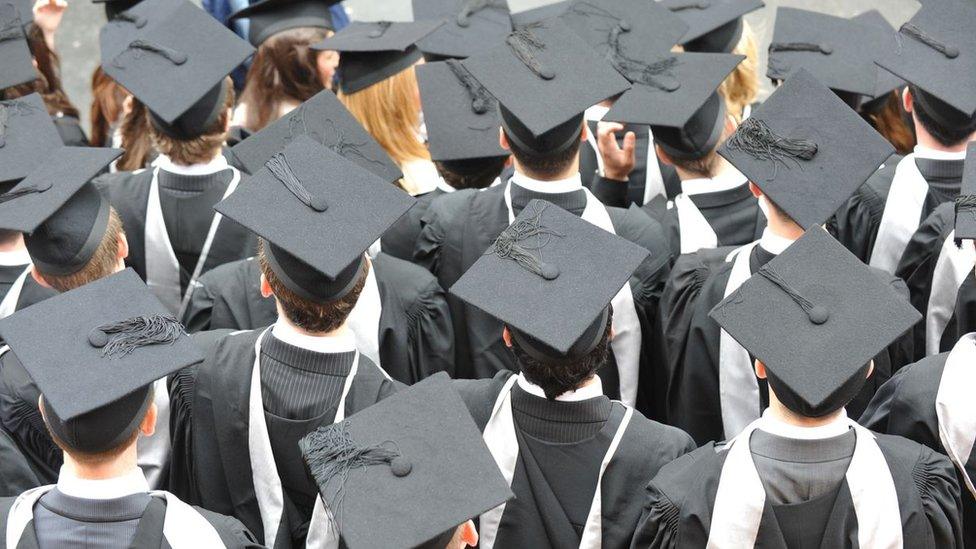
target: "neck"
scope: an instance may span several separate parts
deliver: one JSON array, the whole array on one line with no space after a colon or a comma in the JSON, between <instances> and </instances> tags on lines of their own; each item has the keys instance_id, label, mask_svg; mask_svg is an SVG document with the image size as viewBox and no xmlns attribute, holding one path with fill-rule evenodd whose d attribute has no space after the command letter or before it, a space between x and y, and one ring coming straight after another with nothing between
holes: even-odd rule
<instances>
[{"instance_id":1,"label":"neck","mask_svg":"<svg viewBox=\"0 0 976 549\"><path fill-rule=\"evenodd\" d=\"M725 173L732 165L721 156L715 155L711 167L710 172L706 177L702 174L690 171L683 168L677 164L673 164L680 181L686 181L705 178L714 179Z\"/></svg>"},{"instance_id":2,"label":"neck","mask_svg":"<svg viewBox=\"0 0 976 549\"><path fill-rule=\"evenodd\" d=\"M278 316L278 321L285 324L300 335L310 337L316 337L323 338L344 336L348 334L349 330L347 325L348 321L345 321L335 330L327 332L316 332L307 330L297 326L286 316L280 304L276 304Z\"/></svg>"},{"instance_id":3,"label":"neck","mask_svg":"<svg viewBox=\"0 0 976 549\"><path fill-rule=\"evenodd\" d=\"M0 239L0 253L5 252L22 251L25 247L22 233L12 233L12 236L8 238Z\"/></svg>"},{"instance_id":4,"label":"neck","mask_svg":"<svg viewBox=\"0 0 976 549\"><path fill-rule=\"evenodd\" d=\"M918 145L932 150L955 153L966 151L967 146L970 141L976 141L976 132L956 144L948 146L943 144L930 134L923 124L920 123L916 115L913 113L914 126L916 131L917 141Z\"/></svg>"},{"instance_id":5,"label":"neck","mask_svg":"<svg viewBox=\"0 0 976 549\"><path fill-rule=\"evenodd\" d=\"M120 454L110 460L88 463L79 461L73 458L69 452L64 452L64 465L75 477L85 480L102 480L120 477L130 473L138 467L138 462L136 444L134 443Z\"/></svg>"},{"instance_id":6,"label":"neck","mask_svg":"<svg viewBox=\"0 0 976 549\"><path fill-rule=\"evenodd\" d=\"M556 181L568 179L579 174L579 163L578 156L563 169L557 173L545 174L540 174L528 169L517 159L513 155L513 160L515 171L535 180L542 181Z\"/></svg>"},{"instance_id":7,"label":"neck","mask_svg":"<svg viewBox=\"0 0 976 549\"><path fill-rule=\"evenodd\" d=\"M781 215L772 207L766 207L767 217L767 227L771 232L777 236L791 240L796 240L803 236L804 230L794 221L786 218ZM760 197L760 200L764 200L764 197Z\"/></svg>"},{"instance_id":8,"label":"neck","mask_svg":"<svg viewBox=\"0 0 976 549\"><path fill-rule=\"evenodd\" d=\"M799 415L785 407L775 395L774 391L770 388L769 393L769 404L768 413L776 419L784 423L798 427L809 428L819 427L830 424L837 421L844 413L844 409L842 408L822 417L812 418Z\"/></svg>"}]
</instances>

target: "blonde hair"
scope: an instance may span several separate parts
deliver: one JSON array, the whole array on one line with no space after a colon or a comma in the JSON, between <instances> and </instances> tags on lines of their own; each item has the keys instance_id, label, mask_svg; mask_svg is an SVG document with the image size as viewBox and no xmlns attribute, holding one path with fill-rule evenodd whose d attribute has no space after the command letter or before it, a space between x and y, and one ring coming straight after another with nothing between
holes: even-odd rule
<instances>
[{"instance_id":1,"label":"blonde hair","mask_svg":"<svg viewBox=\"0 0 976 549\"><path fill-rule=\"evenodd\" d=\"M743 30L739 41L733 50L733 54L745 55L746 57L726 79L719 88L719 92L725 100L727 110L738 122L742 121L745 108L756 101L760 87L758 68L759 64L757 40L755 34L748 23L743 20Z\"/></svg>"}]
</instances>

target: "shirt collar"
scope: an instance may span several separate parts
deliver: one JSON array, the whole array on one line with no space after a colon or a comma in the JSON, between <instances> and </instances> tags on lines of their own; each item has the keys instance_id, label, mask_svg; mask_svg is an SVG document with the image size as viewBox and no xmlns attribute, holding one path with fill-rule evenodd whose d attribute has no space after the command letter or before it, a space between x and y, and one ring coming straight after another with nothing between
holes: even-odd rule
<instances>
[{"instance_id":1,"label":"shirt collar","mask_svg":"<svg viewBox=\"0 0 976 549\"><path fill-rule=\"evenodd\" d=\"M764 249L764 250L774 255L778 255L784 252L795 240L775 234L769 227L765 227L758 245Z\"/></svg>"},{"instance_id":2,"label":"shirt collar","mask_svg":"<svg viewBox=\"0 0 976 549\"><path fill-rule=\"evenodd\" d=\"M348 329L335 336L312 336L301 333L284 319L279 317L272 329L272 335L281 342L314 352L325 354L335 354L356 351L356 340Z\"/></svg>"},{"instance_id":3,"label":"shirt collar","mask_svg":"<svg viewBox=\"0 0 976 549\"><path fill-rule=\"evenodd\" d=\"M914 153L917 158L920 158L934 160L965 160L966 156L966 151L951 152L932 149L921 145L916 145L914 149Z\"/></svg>"},{"instance_id":4,"label":"shirt collar","mask_svg":"<svg viewBox=\"0 0 976 549\"><path fill-rule=\"evenodd\" d=\"M25 248L21 248L12 251L0 252L0 266L17 266L30 264L31 260L29 254Z\"/></svg>"},{"instance_id":5,"label":"shirt collar","mask_svg":"<svg viewBox=\"0 0 976 549\"><path fill-rule=\"evenodd\" d=\"M206 163L194 164L189 166L179 165L175 163L166 155L160 154L152 164L155 167L172 174L188 176L199 176L210 175L231 168L223 154L219 154L212 160Z\"/></svg>"},{"instance_id":6,"label":"shirt collar","mask_svg":"<svg viewBox=\"0 0 976 549\"><path fill-rule=\"evenodd\" d=\"M455 191L456 189L445 181L442 177L438 177L435 182L436 188L441 190L446 193L450 193Z\"/></svg>"},{"instance_id":7,"label":"shirt collar","mask_svg":"<svg viewBox=\"0 0 976 549\"><path fill-rule=\"evenodd\" d=\"M682 181L681 184L682 193L688 196L702 194L712 193L724 191L736 188L746 183L747 179L741 173L734 169L730 169L713 178L699 178Z\"/></svg>"},{"instance_id":8,"label":"shirt collar","mask_svg":"<svg viewBox=\"0 0 976 549\"><path fill-rule=\"evenodd\" d=\"M601 121L605 116L609 112L610 108L606 106L597 104L590 107L584 112L584 119L588 121Z\"/></svg>"},{"instance_id":9,"label":"shirt collar","mask_svg":"<svg viewBox=\"0 0 976 549\"><path fill-rule=\"evenodd\" d=\"M544 194L559 194L577 191L583 189L580 173L577 173L570 177L565 179L548 181L542 181L531 178L521 173L517 172L512 175L511 182L527 190Z\"/></svg>"},{"instance_id":10,"label":"shirt collar","mask_svg":"<svg viewBox=\"0 0 976 549\"><path fill-rule=\"evenodd\" d=\"M570 402L577 402L603 396L602 381L598 375L594 375L593 380L585 386L573 391L569 391L556 397L555 401ZM522 374L518 374L517 379L520 388L532 395L543 398L547 398L543 389L530 381Z\"/></svg>"},{"instance_id":11,"label":"shirt collar","mask_svg":"<svg viewBox=\"0 0 976 549\"><path fill-rule=\"evenodd\" d=\"M836 419L825 425L814 427L802 427L789 424L773 416L767 407L760 420L758 428L773 435L787 438L803 440L817 440L831 438L845 434L850 429L850 422L847 417L846 410L842 410Z\"/></svg>"},{"instance_id":12,"label":"shirt collar","mask_svg":"<svg viewBox=\"0 0 976 549\"><path fill-rule=\"evenodd\" d=\"M139 493L146 493L150 491L149 485L141 469L137 467L122 476L98 480L82 479L73 474L66 466L62 465L57 484L57 489L65 495L78 498L94 500L102 500L117 499Z\"/></svg>"}]
</instances>

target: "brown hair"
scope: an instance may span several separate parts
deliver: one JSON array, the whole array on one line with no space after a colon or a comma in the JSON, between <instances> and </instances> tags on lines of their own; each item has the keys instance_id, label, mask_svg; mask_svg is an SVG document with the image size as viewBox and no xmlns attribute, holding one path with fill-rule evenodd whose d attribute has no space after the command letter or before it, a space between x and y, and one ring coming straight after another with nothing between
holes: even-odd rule
<instances>
[{"instance_id":1,"label":"brown hair","mask_svg":"<svg viewBox=\"0 0 976 549\"><path fill-rule=\"evenodd\" d=\"M743 20L743 30L740 40L733 50L733 54L745 55L746 57L723 82L718 91L725 100L728 112L734 116L741 123L745 108L756 101L760 86L758 71L758 51L756 37L749 24Z\"/></svg>"},{"instance_id":2,"label":"brown hair","mask_svg":"<svg viewBox=\"0 0 976 549\"><path fill-rule=\"evenodd\" d=\"M690 160L678 159L673 157L669 157L673 165L694 175L704 178L711 178L715 176L714 171L718 163L719 157L716 151L714 150L707 155L701 158Z\"/></svg>"},{"instance_id":3,"label":"brown hair","mask_svg":"<svg viewBox=\"0 0 976 549\"><path fill-rule=\"evenodd\" d=\"M345 322L359 298L368 277L364 274L349 293L338 300L326 302L318 302L309 300L299 296L284 285L270 266L265 253L264 242L262 241L259 248L259 259L261 270L284 314L291 323L300 328L312 333L327 333L336 330Z\"/></svg>"},{"instance_id":4,"label":"brown hair","mask_svg":"<svg viewBox=\"0 0 976 549\"><path fill-rule=\"evenodd\" d=\"M207 130L201 135L189 140L176 139L167 135L155 127L149 120L150 115L147 109L144 117L149 135L156 150L160 153L168 156L175 163L179 165L191 165L210 161L221 148L226 140L229 113L235 102L235 95L230 77L225 77L225 95L224 104L217 118Z\"/></svg>"},{"instance_id":5,"label":"brown hair","mask_svg":"<svg viewBox=\"0 0 976 549\"><path fill-rule=\"evenodd\" d=\"M41 30L36 24L32 23L27 28L26 36L29 48L37 65L38 78L32 82L8 88L0 92L0 99L15 99L35 92L41 94L49 114L54 115L61 114L78 118L79 112L69 100L62 87L60 76L60 60L57 54L49 48Z\"/></svg>"},{"instance_id":6,"label":"brown hair","mask_svg":"<svg viewBox=\"0 0 976 549\"><path fill-rule=\"evenodd\" d=\"M279 106L283 101L289 100L302 103L324 89L317 70L317 57L320 52L312 50L310 46L327 38L330 31L321 28L301 27L276 33L260 45L247 75L246 84L241 96L241 104L246 106L245 128L253 132L259 131L277 119Z\"/></svg>"},{"instance_id":7,"label":"brown hair","mask_svg":"<svg viewBox=\"0 0 976 549\"><path fill-rule=\"evenodd\" d=\"M93 466L104 464L113 461L131 446L135 444L141 432L141 424L149 410L148 406L140 419L139 423L128 437L115 447L97 453L83 452L77 450L72 447L59 438L47 424L47 418L44 419L47 432L56 446L58 446L63 452L67 453L76 461L84 465ZM148 399L152 402L154 395L155 388L150 385ZM42 412L46 407L46 400L41 400L40 405Z\"/></svg>"},{"instance_id":8,"label":"brown hair","mask_svg":"<svg viewBox=\"0 0 976 549\"><path fill-rule=\"evenodd\" d=\"M46 274L39 268L35 266L39 275L52 287L60 292L66 292L92 282L106 277L115 272L119 263L118 253L120 236L124 234L122 222L117 212L112 207L110 214L107 228L101 241L88 263L79 271L75 273L61 276Z\"/></svg>"},{"instance_id":9,"label":"brown hair","mask_svg":"<svg viewBox=\"0 0 976 549\"><path fill-rule=\"evenodd\" d=\"M899 154L907 154L913 151L916 141L916 137L906 121L899 91L895 90L891 92L881 108L873 112L869 112L864 115L868 122L894 146Z\"/></svg>"},{"instance_id":10,"label":"brown hair","mask_svg":"<svg viewBox=\"0 0 976 549\"><path fill-rule=\"evenodd\" d=\"M127 95L125 89L105 73L99 65L93 73L91 81L93 99L90 111L91 126L90 139L92 147L103 147L111 145L112 137L112 126L119 122L123 114L123 104Z\"/></svg>"},{"instance_id":11,"label":"brown hair","mask_svg":"<svg viewBox=\"0 0 976 549\"><path fill-rule=\"evenodd\" d=\"M123 116L119 129L121 140L121 146L125 151L116 164L116 168L121 171L134 171L146 167L155 154L149 132L150 125L147 110L141 102L133 97L131 103L131 110Z\"/></svg>"}]
</instances>

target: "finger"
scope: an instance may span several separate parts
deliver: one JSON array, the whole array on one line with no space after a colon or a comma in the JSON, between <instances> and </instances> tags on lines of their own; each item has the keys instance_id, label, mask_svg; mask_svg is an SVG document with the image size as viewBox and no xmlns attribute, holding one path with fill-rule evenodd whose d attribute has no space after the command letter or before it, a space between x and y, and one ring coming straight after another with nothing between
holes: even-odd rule
<instances>
[{"instance_id":1,"label":"finger","mask_svg":"<svg viewBox=\"0 0 976 549\"><path fill-rule=\"evenodd\" d=\"M623 150L628 156L634 153L636 146L636 134L633 132L627 132L624 138Z\"/></svg>"}]
</instances>

